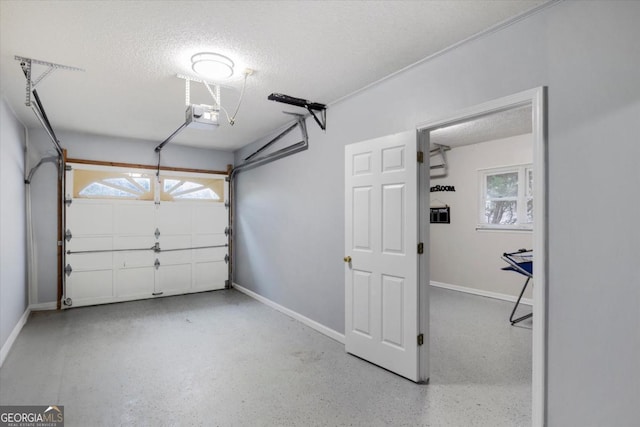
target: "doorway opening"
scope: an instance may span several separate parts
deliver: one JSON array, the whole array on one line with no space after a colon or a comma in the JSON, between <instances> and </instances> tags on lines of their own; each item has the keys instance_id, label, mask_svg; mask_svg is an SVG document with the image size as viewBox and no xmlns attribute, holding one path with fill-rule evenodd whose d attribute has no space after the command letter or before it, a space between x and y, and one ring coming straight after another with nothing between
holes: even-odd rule
<instances>
[{"instance_id":1,"label":"doorway opening","mask_svg":"<svg viewBox=\"0 0 640 427\"><path fill-rule=\"evenodd\" d=\"M430 301L426 316L433 320L435 312L444 310L433 303L446 305L452 298L461 303L458 307L459 313L449 313L450 325L431 325L431 382L437 382L438 368L434 361L440 350L441 356L460 364L453 372L465 372L464 365L468 368L467 380L480 382L490 377L475 374L482 370L500 373L506 360L517 370L530 369L532 426L543 425L545 404L546 284L546 172L545 89L539 88L482 104L418 127L418 140L426 162L420 181L420 232L430 254L421 263L422 288ZM525 292L523 301L532 305L520 304L514 319L532 311L534 316L510 325L509 315L525 281L521 276L500 269L507 266L500 256L520 249L533 250L533 286ZM494 337L505 346L520 347L514 354L502 351L472 354L468 359L460 358L462 352L481 345L486 338L478 337L478 331L498 334ZM503 322L492 327L489 320L480 318L478 313L468 313L479 308L468 303L479 298L470 294L494 297L493 301L482 297L480 303L490 305L486 310L502 310ZM457 349L452 338L457 334L459 339ZM470 334L467 338L460 336L461 332ZM465 330L464 321L472 327ZM528 389L519 397L526 398Z\"/></svg>"}]
</instances>

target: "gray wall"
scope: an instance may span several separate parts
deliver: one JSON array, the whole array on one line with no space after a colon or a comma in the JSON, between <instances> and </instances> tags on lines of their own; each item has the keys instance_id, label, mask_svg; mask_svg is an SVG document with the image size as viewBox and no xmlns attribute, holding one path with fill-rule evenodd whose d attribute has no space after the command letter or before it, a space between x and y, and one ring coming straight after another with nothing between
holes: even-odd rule
<instances>
[{"instance_id":1,"label":"gray wall","mask_svg":"<svg viewBox=\"0 0 640 427\"><path fill-rule=\"evenodd\" d=\"M57 174L55 164L48 163L42 166L32 179L31 192L36 273L37 293L33 302L42 304L57 301L57 254L56 250L57 222ZM67 155L71 158L153 165L157 163L157 156L154 149L161 141L147 141L56 131L62 147L67 149ZM162 151L162 166L168 166L226 171L227 164L233 164L233 154L229 152L188 147L169 143ZM31 158L37 153L40 157L55 154L52 143L42 129L31 129L29 135Z\"/></svg>"},{"instance_id":2,"label":"gray wall","mask_svg":"<svg viewBox=\"0 0 640 427\"><path fill-rule=\"evenodd\" d=\"M0 102L0 348L4 345L16 325L28 306L28 295L26 273L26 233L25 210L24 161L24 151L25 143L24 128L15 116L2 96Z\"/></svg>"},{"instance_id":3,"label":"gray wall","mask_svg":"<svg viewBox=\"0 0 640 427\"><path fill-rule=\"evenodd\" d=\"M640 181L640 79L640 2L584 2L564 1L499 31L465 44L396 75L330 107L326 134L309 120L311 150L239 175L236 225L237 261L236 282L339 332L344 330L344 302L343 255L344 237L343 154L344 145L413 128L418 124L486 101L543 85L548 87L549 103L548 192L549 227L548 340L548 426L635 426L640 416L640 273L639 255Z\"/></svg>"}]
</instances>

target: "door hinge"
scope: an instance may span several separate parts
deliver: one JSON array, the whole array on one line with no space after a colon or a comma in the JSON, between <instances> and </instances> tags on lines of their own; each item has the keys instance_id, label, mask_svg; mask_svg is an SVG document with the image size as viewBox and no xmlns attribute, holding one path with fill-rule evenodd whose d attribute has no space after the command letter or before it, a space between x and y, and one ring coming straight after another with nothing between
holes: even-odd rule
<instances>
[{"instance_id":1,"label":"door hinge","mask_svg":"<svg viewBox=\"0 0 640 427\"><path fill-rule=\"evenodd\" d=\"M64 236L66 241L70 241L72 238L72 234L70 230L68 229L67 229Z\"/></svg>"},{"instance_id":2,"label":"door hinge","mask_svg":"<svg viewBox=\"0 0 640 427\"><path fill-rule=\"evenodd\" d=\"M157 239L159 238L161 234L159 228L156 228L154 234L155 238Z\"/></svg>"},{"instance_id":3,"label":"door hinge","mask_svg":"<svg viewBox=\"0 0 640 427\"><path fill-rule=\"evenodd\" d=\"M71 266L69 265L71 264L67 264L64 269L65 274L68 276L70 276L72 272L73 271Z\"/></svg>"},{"instance_id":4,"label":"door hinge","mask_svg":"<svg viewBox=\"0 0 640 427\"><path fill-rule=\"evenodd\" d=\"M64 202L67 207L69 207L72 203L72 199L65 199Z\"/></svg>"},{"instance_id":5,"label":"door hinge","mask_svg":"<svg viewBox=\"0 0 640 427\"><path fill-rule=\"evenodd\" d=\"M158 270L160 266L160 262L159 259L156 258L155 263L154 261L154 265L156 269L157 270Z\"/></svg>"},{"instance_id":6,"label":"door hinge","mask_svg":"<svg viewBox=\"0 0 640 427\"><path fill-rule=\"evenodd\" d=\"M418 243L418 245L417 250L418 254L423 254L424 250L424 245L421 241L421 243Z\"/></svg>"},{"instance_id":7,"label":"door hinge","mask_svg":"<svg viewBox=\"0 0 640 427\"><path fill-rule=\"evenodd\" d=\"M226 227L224 231L225 236L230 236L232 231L230 227Z\"/></svg>"},{"instance_id":8,"label":"door hinge","mask_svg":"<svg viewBox=\"0 0 640 427\"><path fill-rule=\"evenodd\" d=\"M224 260L226 264L228 264L230 259L229 255L227 254L225 254Z\"/></svg>"},{"instance_id":9,"label":"door hinge","mask_svg":"<svg viewBox=\"0 0 640 427\"><path fill-rule=\"evenodd\" d=\"M424 336L422 333L417 336L417 342L418 346L422 346L424 343Z\"/></svg>"},{"instance_id":10,"label":"door hinge","mask_svg":"<svg viewBox=\"0 0 640 427\"><path fill-rule=\"evenodd\" d=\"M230 206L230 201L228 200L226 200L224 204L225 208L229 208Z\"/></svg>"},{"instance_id":11,"label":"door hinge","mask_svg":"<svg viewBox=\"0 0 640 427\"><path fill-rule=\"evenodd\" d=\"M420 163L424 163L424 152L422 151L418 151L417 154L417 162Z\"/></svg>"}]
</instances>

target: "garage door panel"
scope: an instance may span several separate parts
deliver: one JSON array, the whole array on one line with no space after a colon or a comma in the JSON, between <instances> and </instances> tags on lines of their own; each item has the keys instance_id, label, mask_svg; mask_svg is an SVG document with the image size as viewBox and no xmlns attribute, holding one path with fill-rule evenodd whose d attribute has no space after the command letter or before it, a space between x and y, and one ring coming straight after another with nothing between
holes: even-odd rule
<instances>
[{"instance_id":1,"label":"garage door panel","mask_svg":"<svg viewBox=\"0 0 640 427\"><path fill-rule=\"evenodd\" d=\"M227 254L227 248L210 248L204 249L194 250L194 261L197 262L224 261L225 257Z\"/></svg>"},{"instance_id":2,"label":"garage door panel","mask_svg":"<svg viewBox=\"0 0 640 427\"><path fill-rule=\"evenodd\" d=\"M180 265L168 265L170 266L161 265L159 272L159 290L165 293L176 293L183 292L185 293L190 291L192 287L192 268L191 264L184 264Z\"/></svg>"},{"instance_id":3,"label":"garage door panel","mask_svg":"<svg viewBox=\"0 0 640 427\"><path fill-rule=\"evenodd\" d=\"M190 248L192 245L192 236L189 232L189 234L175 235L162 235L160 239L161 243L161 250L177 249Z\"/></svg>"},{"instance_id":4,"label":"garage door panel","mask_svg":"<svg viewBox=\"0 0 640 427\"><path fill-rule=\"evenodd\" d=\"M76 201L72 203L66 211L68 228L74 236L92 235L111 235L113 232L113 204L109 201Z\"/></svg>"},{"instance_id":5,"label":"garage door panel","mask_svg":"<svg viewBox=\"0 0 640 427\"><path fill-rule=\"evenodd\" d=\"M74 306L93 304L100 302L101 300L108 299L113 297L113 271L110 269L106 270L78 271L73 271L67 279L68 284L73 286L69 287L67 296L71 298Z\"/></svg>"},{"instance_id":6,"label":"garage door panel","mask_svg":"<svg viewBox=\"0 0 640 427\"><path fill-rule=\"evenodd\" d=\"M211 261L219 261L224 260L225 256L228 252L228 247L222 247L220 248L216 248L198 249L193 252L194 261L198 262ZM194 247L219 246L226 245L228 242L227 236L223 234L209 234L207 235L198 235L194 236Z\"/></svg>"},{"instance_id":7,"label":"garage door panel","mask_svg":"<svg viewBox=\"0 0 640 427\"><path fill-rule=\"evenodd\" d=\"M211 203L206 205L199 204L194 206L193 219L193 232L197 234L206 233L204 234L224 233L224 230L228 222L228 212L222 203Z\"/></svg>"},{"instance_id":8,"label":"garage door panel","mask_svg":"<svg viewBox=\"0 0 640 427\"><path fill-rule=\"evenodd\" d=\"M70 253L67 254L66 263L70 265L74 271L83 271L95 269L100 270L107 269L111 269L113 265L112 237L105 236L103 237L74 237L66 244L66 248ZM72 253L74 252L85 252L83 253ZM95 251L105 251L103 252L93 252Z\"/></svg>"},{"instance_id":9,"label":"garage door panel","mask_svg":"<svg viewBox=\"0 0 640 427\"><path fill-rule=\"evenodd\" d=\"M114 265L116 268L139 267L152 267L155 260L155 253L151 249L155 243L153 237L141 236L116 236L114 239L114 247L120 250L114 253ZM121 251L123 249L145 249L143 250Z\"/></svg>"},{"instance_id":10,"label":"garage door panel","mask_svg":"<svg viewBox=\"0 0 640 427\"><path fill-rule=\"evenodd\" d=\"M144 235L153 236L155 229L155 225L153 220L155 213L155 207L152 202L122 202L114 206L115 215L114 230L115 234L134 235Z\"/></svg>"},{"instance_id":11,"label":"garage door panel","mask_svg":"<svg viewBox=\"0 0 640 427\"><path fill-rule=\"evenodd\" d=\"M119 299L146 296L151 297L154 291L155 267L138 267L134 268L118 269L115 289L116 287L116 295Z\"/></svg>"},{"instance_id":12,"label":"garage door panel","mask_svg":"<svg viewBox=\"0 0 640 427\"><path fill-rule=\"evenodd\" d=\"M187 264L191 267L192 257L192 250L179 250L181 251L164 252L158 255L158 258L162 266L169 265L183 264Z\"/></svg>"},{"instance_id":13,"label":"garage door panel","mask_svg":"<svg viewBox=\"0 0 640 427\"><path fill-rule=\"evenodd\" d=\"M155 257L153 251L129 251L125 252L120 252L114 253L114 267L119 268L150 267L153 266L155 261Z\"/></svg>"},{"instance_id":14,"label":"garage door panel","mask_svg":"<svg viewBox=\"0 0 640 427\"><path fill-rule=\"evenodd\" d=\"M114 238L114 249L122 250L125 249L149 249L151 252L151 248L155 245L155 240L153 235L147 236L131 236L116 235Z\"/></svg>"},{"instance_id":15,"label":"garage door panel","mask_svg":"<svg viewBox=\"0 0 640 427\"><path fill-rule=\"evenodd\" d=\"M192 249L188 249L192 247L192 236L190 235L177 235L161 237L161 246L162 252L158 255L161 265L191 263L192 255Z\"/></svg>"},{"instance_id":16,"label":"garage door panel","mask_svg":"<svg viewBox=\"0 0 640 427\"><path fill-rule=\"evenodd\" d=\"M200 290L209 289L223 289L225 286L225 282L228 276L228 268L226 263L222 261L218 261L214 262L202 262L196 263L195 273L196 271L195 284L195 288Z\"/></svg>"},{"instance_id":17,"label":"garage door panel","mask_svg":"<svg viewBox=\"0 0 640 427\"><path fill-rule=\"evenodd\" d=\"M161 237L178 234L191 234L192 222L192 216L191 207L188 203L172 202L162 202L158 211L158 227L161 233Z\"/></svg>"},{"instance_id":18,"label":"garage door panel","mask_svg":"<svg viewBox=\"0 0 640 427\"><path fill-rule=\"evenodd\" d=\"M197 234L193 236L193 247L209 246L213 246L224 245L228 243L228 237L223 234Z\"/></svg>"},{"instance_id":19,"label":"garage door panel","mask_svg":"<svg viewBox=\"0 0 640 427\"><path fill-rule=\"evenodd\" d=\"M113 256L112 252L105 252L101 253L73 254L67 256L66 263L71 266L73 271L84 271L108 269L112 269L113 265Z\"/></svg>"},{"instance_id":20,"label":"garage door panel","mask_svg":"<svg viewBox=\"0 0 640 427\"><path fill-rule=\"evenodd\" d=\"M105 250L109 250L113 249L113 236L73 236L66 244L66 249L71 252L80 251Z\"/></svg>"}]
</instances>

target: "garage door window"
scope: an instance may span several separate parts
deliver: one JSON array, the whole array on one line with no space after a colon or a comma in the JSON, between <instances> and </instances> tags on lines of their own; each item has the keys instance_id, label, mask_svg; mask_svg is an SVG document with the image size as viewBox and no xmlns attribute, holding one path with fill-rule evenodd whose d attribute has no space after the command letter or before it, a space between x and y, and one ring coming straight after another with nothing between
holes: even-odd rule
<instances>
[{"instance_id":1,"label":"garage door window","mask_svg":"<svg viewBox=\"0 0 640 427\"><path fill-rule=\"evenodd\" d=\"M74 197L79 198L99 199L110 198L137 200L153 200L152 181L152 176L140 173L122 172L76 169L74 176Z\"/></svg>"},{"instance_id":2,"label":"garage door window","mask_svg":"<svg viewBox=\"0 0 640 427\"><path fill-rule=\"evenodd\" d=\"M224 179L197 178L191 177L187 178L177 177L166 177L161 179L161 201L183 201L187 200L219 202L223 202L224 186Z\"/></svg>"}]
</instances>

